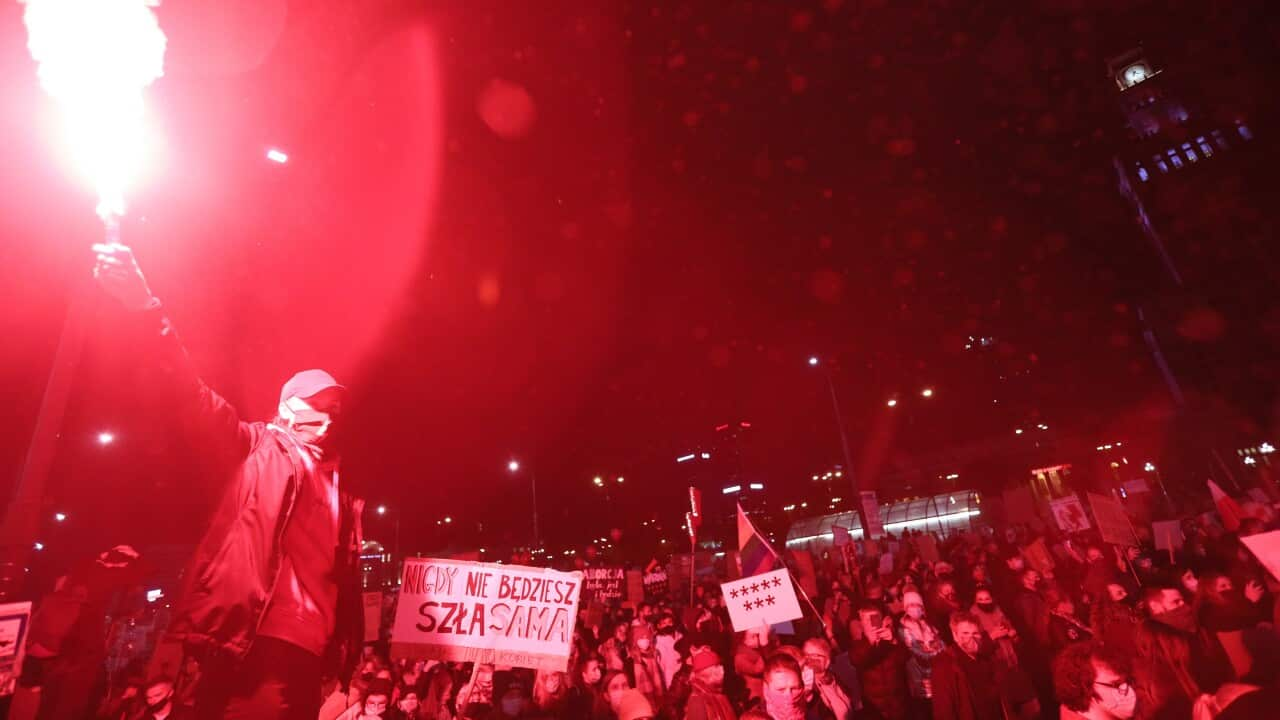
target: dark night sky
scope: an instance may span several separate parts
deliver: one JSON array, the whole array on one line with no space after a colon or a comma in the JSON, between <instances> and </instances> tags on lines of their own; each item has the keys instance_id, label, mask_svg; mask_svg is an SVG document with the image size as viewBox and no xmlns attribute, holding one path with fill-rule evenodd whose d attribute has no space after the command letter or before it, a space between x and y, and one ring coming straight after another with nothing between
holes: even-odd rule
<instances>
[{"instance_id":1,"label":"dark night sky","mask_svg":"<svg viewBox=\"0 0 1280 720\"><path fill-rule=\"evenodd\" d=\"M1159 2L878 2L511 3L469 2L293 2L176 3L159 11L170 42L166 74L150 97L162 127L164 166L135 196L125 231L207 378L253 418L268 414L280 383L301 365L329 366L354 388L346 473L371 500L401 509L407 541L435 542L434 520L451 513L464 536L483 521L488 539L527 533L527 485L503 470L512 453L537 469L546 534L568 543L600 528L589 477L600 472L629 477L621 505L638 513L683 502L671 460L724 421L752 421L751 471L782 487L840 459L823 378L803 363L812 352L831 359L858 456L885 421L885 398L937 388L933 401L905 400L886 451L890 466L910 465L913 454L1007 433L1018 424L1043 421L1088 434L1102 417L1160 396L1129 303L1162 281L1116 190L1109 160L1123 136L1104 59L1142 42L1167 71L1253 112L1265 132L1278 28L1261 3ZM19 5L3 9L4 268L2 455L6 479L18 474L72 277L87 270L96 229L90 201L51 156L45 104L24 46ZM72 509L93 541L188 539L201 518L196 455L176 438L150 395L123 316L104 303L87 346L49 504ZM122 440L106 453L93 445L91 435L109 424ZM995 348L965 352L968 335L996 337ZM283 168L261 158L275 144L292 154Z\"/></svg>"}]
</instances>

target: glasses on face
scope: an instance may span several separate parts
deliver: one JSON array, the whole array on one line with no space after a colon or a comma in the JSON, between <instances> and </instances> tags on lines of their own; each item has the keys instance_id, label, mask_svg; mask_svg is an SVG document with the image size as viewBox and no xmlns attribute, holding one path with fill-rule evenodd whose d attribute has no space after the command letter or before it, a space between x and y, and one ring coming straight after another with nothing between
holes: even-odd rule
<instances>
[{"instance_id":1,"label":"glasses on face","mask_svg":"<svg viewBox=\"0 0 1280 720\"><path fill-rule=\"evenodd\" d=\"M1128 680L1123 680L1114 683L1099 681L1095 681L1094 684L1110 688L1117 691L1122 696L1127 696L1132 688L1131 682Z\"/></svg>"}]
</instances>

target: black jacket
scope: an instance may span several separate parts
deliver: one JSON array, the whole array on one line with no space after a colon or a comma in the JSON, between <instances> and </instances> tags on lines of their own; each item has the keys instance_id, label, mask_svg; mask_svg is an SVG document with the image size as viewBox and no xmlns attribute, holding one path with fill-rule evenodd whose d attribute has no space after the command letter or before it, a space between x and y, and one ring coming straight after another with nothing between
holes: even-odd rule
<instances>
[{"instance_id":1,"label":"black jacket","mask_svg":"<svg viewBox=\"0 0 1280 720\"><path fill-rule=\"evenodd\" d=\"M211 521L186 570L168 636L200 652L225 654L236 660L246 656L253 642L275 585L283 556L282 541L298 492L298 478L308 470L301 457L302 447L288 432L267 424L242 422L234 408L198 378L176 333L158 308L146 311L154 330L161 367L176 412L197 445L208 454L226 484ZM363 639L363 616L359 583L360 517L364 502L343 492L340 501L340 515L334 574L338 590L335 630L326 651L327 669L346 683L358 659Z\"/></svg>"}]
</instances>

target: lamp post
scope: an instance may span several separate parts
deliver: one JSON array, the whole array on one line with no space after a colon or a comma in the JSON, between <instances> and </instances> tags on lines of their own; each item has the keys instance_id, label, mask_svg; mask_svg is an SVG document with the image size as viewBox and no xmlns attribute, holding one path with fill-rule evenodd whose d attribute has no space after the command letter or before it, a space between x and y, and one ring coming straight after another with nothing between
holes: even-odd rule
<instances>
[{"instance_id":1,"label":"lamp post","mask_svg":"<svg viewBox=\"0 0 1280 720\"><path fill-rule=\"evenodd\" d=\"M538 516L536 485L536 473L530 468L528 474L530 478L531 486L532 514L534 541L537 548L541 548L542 544ZM518 474L522 467L520 461L513 459L508 462L507 468L511 474Z\"/></svg>"},{"instance_id":2,"label":"lamp post","mask_svg":"<svg viewBox=\"0 0 1280 720\"><path fill-rule=\"evenodd\" d=\"M840 437L846 472L853 492L855 510L863 530L863 538L869 537L870 529L862 507L860 489L855 470L853 465L843 416L832 376L827 366L816 355L808 358L808 366L820 368L826 380Z\"/></svg>"}]
</instances>

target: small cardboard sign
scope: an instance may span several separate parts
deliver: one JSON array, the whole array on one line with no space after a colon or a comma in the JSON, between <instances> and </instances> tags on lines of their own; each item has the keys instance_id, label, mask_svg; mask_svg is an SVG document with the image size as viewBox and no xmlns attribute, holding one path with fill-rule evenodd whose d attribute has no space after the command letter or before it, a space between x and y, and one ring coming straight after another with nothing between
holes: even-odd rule
<instances>
[{"instance_id":1,"label":"small cardboard sign","mask_svg":"<svg viewBox=\"0 0 1280 720\"><path fill-rule=\"evenodd\" d=\"M721 584L725 606L729 612L734 631L743 631L786 622L801 618L803 614L787 570L782 569Z\"/></svg>"},{"instance_id":2,"label":"small cardboard sign","mask_svg":"<svg viewBox=\"0 0 1280 720\"><path fill-rule=\"evenodd\" d=\"M1176 551L1182 548L1184 539L1181 522L1177 520L1169 521L1156 521L1152 523L1152 534L1155 547L1160 550L1171 550Z\"/></svg>"},{"instance_id":3,"label":"small cardboard sign","mask_svg":"<svg viewBox=\"0 0 1280 720\"><path fill-rule=\"evenodd\" d=\"M1115 499L1093 493L1088 493L1088 499L1098 526L1099 533L1103 541L1111 544L1128 547L1137 545L1129 518L1122 505Z\"/></svg>"}]
</instances>

